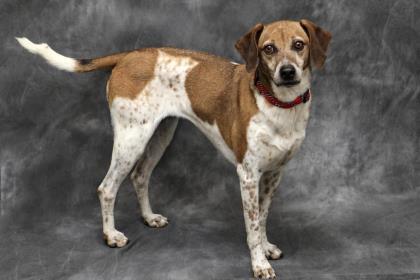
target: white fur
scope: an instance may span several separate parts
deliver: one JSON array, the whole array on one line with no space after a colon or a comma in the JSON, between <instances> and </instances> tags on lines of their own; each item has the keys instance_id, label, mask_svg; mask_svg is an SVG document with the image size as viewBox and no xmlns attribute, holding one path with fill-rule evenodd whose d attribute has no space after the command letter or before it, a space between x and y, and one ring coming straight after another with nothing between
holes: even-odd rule
<instances>
[{"instance_id":1,"label":"white fur","mask_svg":"<svg viewBox=\"0 0 420 280\"><path fill-rule=\"evenodd\" d=\"M72 58L67 57L59 54L49 47L46 43L36 44L24 37L18 38L17 36L16 39L20 44L22 46L30 52L39 55L45 59L49 64L61 70L72 72L74 72L76 68L77 64L77 60Z\"/></svg>"}]
</instances>

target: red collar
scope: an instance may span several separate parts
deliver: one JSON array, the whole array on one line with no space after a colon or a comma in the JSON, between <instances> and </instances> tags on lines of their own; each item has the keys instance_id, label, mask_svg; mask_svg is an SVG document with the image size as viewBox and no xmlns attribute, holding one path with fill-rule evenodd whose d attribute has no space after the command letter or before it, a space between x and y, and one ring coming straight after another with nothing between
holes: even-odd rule
<instances>
[{"instance_id":1,"label":"red collar","mask_svg":"<svg viewBox=\"0 0 420 280\"><path fill-rule=\"evenodd\" d=\"M255 84L257 88L259 93L271 104L278 107L288 109L296 106L302 103L306 103L310 98L311 94L310 89L309 89L302 94L296 97L293 101L289 102L285 102L281 101L271 94L270 90L265 86L264 85L260 80L256 79Z\"/></svg>"}]
</instances>

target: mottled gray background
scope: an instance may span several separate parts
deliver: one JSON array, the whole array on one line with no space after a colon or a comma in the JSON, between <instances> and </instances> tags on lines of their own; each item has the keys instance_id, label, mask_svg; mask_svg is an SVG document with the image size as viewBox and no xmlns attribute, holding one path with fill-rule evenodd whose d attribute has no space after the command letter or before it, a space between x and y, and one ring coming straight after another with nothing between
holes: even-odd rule
<instances>
[{"instance_id":1,"label":"mottled gray background","mask_svg":"<svg viewBox=\"0 0 420 280\"><path fill-rule=\"evenodd\" d=\"M134 192L128 179L122 186L116 206L116 225L132 240L127 248L109 249L102 242L100 211L96 191L109 166L112 144L112 133L104 90L108 72L77 74L60 72L19 47L13 36L26 36L36 42L47 42L59 52L69 56L87 58L130 49L153 46L172 46L206 51L241 61L233 46L235 41L255 23L286 19L309 18L333 33L333 39L325 69L314 76L312 114L303 148L288 166L286 174L274 201L268 226L269 238L283 250L285 258L271 262L281 279L420 279L420 194L419 177L420 1L387 1L162 1L51 1L1 0L0 5L0 273L0 279L245 279L251 276L238 184L234 169L191 124L182 121L173 141L151 180L151 201L156 211L170 217L170 225L158 231L142 225Z\"/></svg>"}]
</instances>

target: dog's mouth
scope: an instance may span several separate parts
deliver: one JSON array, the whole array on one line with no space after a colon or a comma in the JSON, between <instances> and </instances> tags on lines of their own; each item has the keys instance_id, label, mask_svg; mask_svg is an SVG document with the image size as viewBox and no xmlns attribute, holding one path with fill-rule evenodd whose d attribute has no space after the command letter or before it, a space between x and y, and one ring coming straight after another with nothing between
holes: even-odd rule
<instances>
[{"instance_id":1,"label":"dog's mouth","mask_svg":"<svg viewBox=\"0 0 420 280\"><path fill-rule=\"evenodd\" d=\"M279 86L291 87L299 84L300 82L300 80L293 80L291 81L283 81L279 83L276 83L276 86L281 87Z\"/></svg>"}]
</instances>

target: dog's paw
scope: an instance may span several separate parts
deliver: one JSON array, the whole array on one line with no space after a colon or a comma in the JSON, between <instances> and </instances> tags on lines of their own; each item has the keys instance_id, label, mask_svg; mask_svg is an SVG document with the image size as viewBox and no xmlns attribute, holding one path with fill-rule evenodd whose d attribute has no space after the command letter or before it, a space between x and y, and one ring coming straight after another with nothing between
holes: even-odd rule
<instances>
[{"instance_id":1,"label":"dog's paw","mask_svg":"<svg viewBox=\"0 0 420 280\"><path fill-rule=\"evenodd\" d=\"M262 244L262 245L265 255L267 259L276 260L281 258L282 256L282 251L275 245L268 242L266 242Z\"/></svg>"},{"instance_id":2,"label":"dog's paw","mask_svg":"<svg viewBox=\"0 0 420 280\"><path fill-rule=\"evenodd\" d=\"M144 221L144 223L150 227L157 228L166 227L164 226L168 225L168 219L165 217L159 214L151 214L143 217Z\"/></svg>"},{"instance_id":3,"label":"dog's paw","mask_svg":"<svg viewBox=\"0 0 420 280\"><path fill-rule=\"evenodd\" d=\"M275 272L268 262L267 260L266 262L261 264L262 265L257 265L253 266L253 273L255 278L262 279L273 279L276 277Z\"/></svg>"},{"instance_id":4,"label":"dog's paw","mask_svg":"<svg viewBox=\"0 0 420 280\"><path fill-rule=\"evenodd\" d=\"M116 230L112 230L103 234L104 241L105 241L108 246L112 248L119 247L124 247L128 242L128 238L122 233Z\"/></svg>"}]
</instances>

